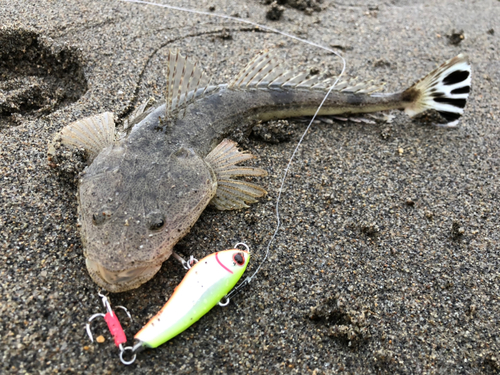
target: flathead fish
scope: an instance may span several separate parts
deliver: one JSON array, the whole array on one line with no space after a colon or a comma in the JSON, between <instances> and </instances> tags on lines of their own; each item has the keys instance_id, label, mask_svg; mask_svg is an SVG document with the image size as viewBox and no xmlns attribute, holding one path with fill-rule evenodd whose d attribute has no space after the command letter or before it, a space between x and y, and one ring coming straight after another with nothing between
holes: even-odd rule
<instances>
[{"instance_id":1,"label":"flathead fish","mask_svg":"<svg viewBox=\"0 0 500 375\"><path fill-rule=\"evenodd\" d=\"M243 208L265 194L265 189L235 177L264 176L266 171L258 168L238 166L240 162L250 159L252 155L238 150L236 144L226 138L237 128L248 129L257 121L314 115L332 81L323 81L287 71L269 52L260 53L229 84L211 85L197 66L179 54L170 52L167 64L167 86L164 103L154 108L139 107L128 122L129 126L125 137L117 137L112 113L105 113L71 123L58 133L49 149L49 154L60 144L86 148L92 160L79 179L79 214L80 232L89 273L96 283L112 293L133 289L152 278L172 252L173 247L192 227L209 203L222 210ZM371 84L354 84L349 81L338 82L320 110L319 115L341 115L403 109L410 117L429 109L437 110L448 122L447 126L455 126L465 107L471 84L470 65L466 56L459 55L446 62L406 90L389 94L379 94Z\"/></svg>"}]
</instances>

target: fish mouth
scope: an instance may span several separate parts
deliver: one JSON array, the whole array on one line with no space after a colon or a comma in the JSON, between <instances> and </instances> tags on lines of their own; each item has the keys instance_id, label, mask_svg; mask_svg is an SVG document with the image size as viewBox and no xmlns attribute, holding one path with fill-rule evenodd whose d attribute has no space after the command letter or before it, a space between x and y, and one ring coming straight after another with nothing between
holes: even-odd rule
<instances>
[{"instance_id":1,"label":"fish mouth","mask_svg":"<svg viewBox=\"0 0 500 375\"><path fill-rule=\"evenodd\" d=\"M161 263L158 265L151 265L137 268L118 271L111 271L98 262L86 258L86 265L89 273L93 280L100 286L113 293L124 292L136 288L152 278L158 271L161 267Z\"/></svg>"}]
</instances>

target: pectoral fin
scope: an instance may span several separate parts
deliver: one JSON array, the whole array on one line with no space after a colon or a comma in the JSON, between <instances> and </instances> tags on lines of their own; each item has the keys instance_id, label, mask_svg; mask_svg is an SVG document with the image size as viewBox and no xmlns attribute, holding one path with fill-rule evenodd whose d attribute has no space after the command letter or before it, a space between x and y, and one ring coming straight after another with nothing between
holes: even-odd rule
<instances>
[{"instance_id":1,"label":"pectoral fin","mask_svg":"<svg viewBox=\"0 0 500 375\"><path fill-rule=\"evenodd\" d=\"M52 141L49 145L48 154L52 156L55 152L55 144L60 143L68 146L84 148L92 159L106 147L113 144L115 136L115 125L112 112L106 112L98 115L85 118L72 123L66 126L59 132L55 135Z\"/></svg>"},{"instance_id":2,"label":"pectoral fin","mask_svg":"<svg viewBox=\"0 0 500 375\"><path fill-rule=\"evenodd\" d=\"M231 140L225 139L204 159L213 169L217 177L217 190L215 196L210 203L220 210L230 210L249 207L248 204L257 202L257 198L264 196L267 192L257 185L243 180L236 180L232 177L263 176L267 175L266 171L262 169L253 167L237 166L237 163L254 158L252 154L241 152L237 149L237 144Z\"/></svg>"}]
</instances>

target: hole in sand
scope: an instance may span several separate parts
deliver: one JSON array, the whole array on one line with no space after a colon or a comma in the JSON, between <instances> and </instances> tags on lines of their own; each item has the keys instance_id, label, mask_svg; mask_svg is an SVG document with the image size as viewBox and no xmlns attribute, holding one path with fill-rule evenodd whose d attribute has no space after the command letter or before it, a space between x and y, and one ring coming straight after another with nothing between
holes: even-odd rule
<instances>
[{"instance_id":1,"label":"hole in sand","mask_svg":"<svg viewBox=\"0 0 500 375\"><path fill-rule=\"evenodd\" d=\"M0 31L0 128L18 125L21 121L38 117L47 114L76 101L87 91L87 82L84 75L79 52L75 47L62 46L53 43L51 39L43 37L32 31L20 29L8 29Z\"/></svg>"}]
</instances>

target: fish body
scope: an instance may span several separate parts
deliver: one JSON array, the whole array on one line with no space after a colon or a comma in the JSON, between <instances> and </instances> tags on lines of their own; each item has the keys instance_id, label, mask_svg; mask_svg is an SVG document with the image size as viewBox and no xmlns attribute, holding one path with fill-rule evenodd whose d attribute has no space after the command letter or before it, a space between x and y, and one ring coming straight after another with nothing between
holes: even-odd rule
<instances>
[{"instance_id":1,"label":"fish body","mask_svg":"<svg viewBox=\"0 0 500 375\"><path fill-rule=\"evenodd\" d=\"M198 262L190 269L165 305L134 337L137 342L134 348L155 348L169 340L185 330L197 321L223 299L240 279L248 264L250 257L250 252L237 249L231 249L211 254Z\"/></svg>"},{"instance_id":2,"label":"fish body","mask_svg":"<svg viewBox=\"0 0 500 375\"><path fill-rule=\"evenodd\" d=\"M167 88L164 104L149 109L141 108L130 121L129 135L116 141L112 114L106 113L78 121L67 126L54 139L66 145L85 147L94 158L81 177L79 184L79 221L87 268L95 282L111 292L119 292L135 288L151 278L170 255L174 246L191 228L209 203L220 209L234 209L246 207L265 194L265 190L249 182L234 177L264 176L266 172L258 168L238 166L239 162L253 158L250 154L238 151L235 143L225 139L236 129L247 130L257 121L313 115L333 82L320 81L285 71L269 53L260 54L228 84L213 86L204 83L205 77L197 68L181 55L171 53L167 65ZM348 81L338 83L321 108L319 115L366 113L395 109L403 110L412 116L428 109L436 109L449 121L449 125L455 125L463 111L470 89L470 67L467 57L460 55L448 61L406 90L391 94L376 94L371 84L354 84Z\"/></svg>"}]
</instances>

